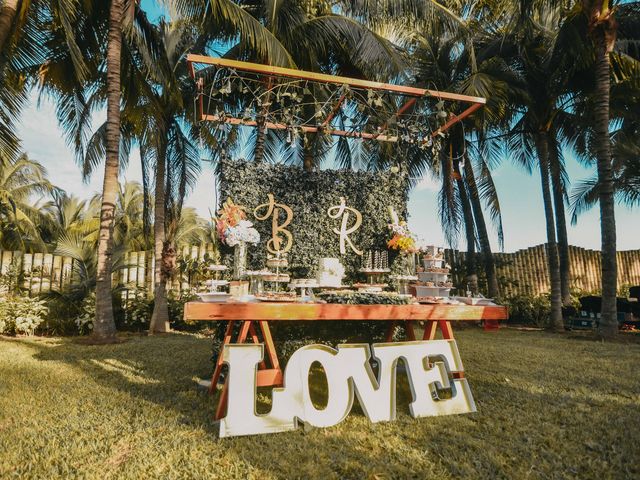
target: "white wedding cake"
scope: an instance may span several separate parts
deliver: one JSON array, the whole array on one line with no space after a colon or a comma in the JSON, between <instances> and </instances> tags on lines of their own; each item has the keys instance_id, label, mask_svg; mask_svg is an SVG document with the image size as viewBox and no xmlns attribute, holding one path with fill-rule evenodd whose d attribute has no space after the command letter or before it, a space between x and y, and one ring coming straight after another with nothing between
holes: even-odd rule
<instances>
[{"instance_id":1,"label":"white wedding cake","mask_svg":"<svg viewBox=\"0 0 640 480\"><path fill-rule=\"evenodd\" d=\"M317 276L317 280L320 287L326 287L339 288L342 286L342 282L345 272L344 266L340 262L339 258L321 258L319 261L319 266Z\"/></svg>"}]
</instances>

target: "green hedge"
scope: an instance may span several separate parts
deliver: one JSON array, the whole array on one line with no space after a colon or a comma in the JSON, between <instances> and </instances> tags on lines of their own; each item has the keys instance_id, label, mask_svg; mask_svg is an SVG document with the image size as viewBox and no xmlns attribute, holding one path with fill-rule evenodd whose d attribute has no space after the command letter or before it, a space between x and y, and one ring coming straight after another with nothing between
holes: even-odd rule
<instances>
[{"instance_id":1,"label":"green hedge","mask_svg":"<svg viewBox=\"0 0 640 480\"><path fill-rule=\"evenodd\" d=\"M290 273L297 278L311 277L315 275L318 259L322 257L339 257L349 274L353 274L360 268L361 260L347 245L347 253L341 257L339 250L339 237L332 230L339 227L340 219L331 219L327 214L328 208L340 204L340 197L345 197L347 205L360 211L363 218L361 228L350 236L357 248L364 251L371 249L385 249L389 234L387 226L390 221L388 207L392 206L401 218L406 218L409 184L407 177L404 173L380 172L357 172L342 170L324 170L308 172L298 167L241 161L224 160L220 165L220 198L223 202L229 196L235 203L247 207L249 219L253 221L261 235L261 245L249 248L249 267L255 269L264 267L266 254L265 242L271 237L271 220L257 221L253 218L253 208L267 202L267 194L273 193L277 202L286 204L292 208L294 215L292 223L287 227L294 237L293 247L289 253ZM223 261L230 265L233 259L231 249L222 247ZM350 225L354 218L351 214Z\"/></svg>"}]
</instances>

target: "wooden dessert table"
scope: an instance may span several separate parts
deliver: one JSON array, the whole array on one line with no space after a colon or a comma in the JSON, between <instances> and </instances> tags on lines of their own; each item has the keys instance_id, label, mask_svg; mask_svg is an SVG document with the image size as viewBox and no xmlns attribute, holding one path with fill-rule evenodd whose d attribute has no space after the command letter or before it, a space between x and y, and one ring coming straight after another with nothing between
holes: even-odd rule
<instances>
[{"instance_id":1,"label":"wooden dessert table","mask_svg":"<svg viewBox=\"0 0 640 480\"><path fill-rule=\"evenodd\" d=\"M265 346L266 355L257 372L257 386L282 386L283 373L278 360L268 321L321 321L330 320L361 321L389 321L385 342L392 342L395 326L404 321L407 340L416 340L416 322L421 321L425 322L422 340L434 340L439 329L444 339L454 339L451 321L493 321L506 320L508 316L506 306L484 306L429 304L397 305L353 305L312 303L308 304L294 303L220 303L190 302L185 304L184 319L191 321L228 321L209 392L214 394L223 364L222 352L225 344L234 343L245 343L249 337L253 343L262 343L258 335L259 331ZM225 381L216 412L216 419L222 418L225 414L228 391L228 377ZM241 321L240 333L233 339L234 324ZM463 372L453 372L456 377L461 377Z\"/></svg>"}]
</instances>

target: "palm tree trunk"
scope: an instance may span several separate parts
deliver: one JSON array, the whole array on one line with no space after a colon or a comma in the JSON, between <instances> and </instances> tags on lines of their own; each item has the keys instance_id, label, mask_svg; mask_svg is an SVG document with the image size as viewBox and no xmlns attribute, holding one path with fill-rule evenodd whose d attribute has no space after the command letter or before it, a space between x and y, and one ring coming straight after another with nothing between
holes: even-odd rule
<instances>
[{"instance_id":1,"label":"palm tree trunk","mask_svg":"<svg viewBox=\"0 0 640 480\"><path fill-rule=\"evenodd\" d=\"M261 162L264 160L264 148L267 132L266 122L269 111L269 105L271 101L271 88L273 80L270 76L266 83L266 88L267 92L264 99L265 105L261 106L259 112L256 117L257 137L254 152L254 161Z\"/></svg>"},{"instance_id":2,"label":"palm tree trunk","mask_svg":"<svg viewBox=\"0 0 640 480\"><path fill-rule=\"evenodd\" d=\"M556 238L555 224L553 206L550 186L547 137L542 132L536 136L536 146L539 162L546 225L547 237L547 250L549 274L551 286L551 319L551 328L556 331L563 331L564 327L562 315L562 306L559 262Z\"/></svg>"},{"instance_id":3,"label":"palm tree trunk","mask_svg":"<svg viewBox=\"0 0 640 480\"><path fill-rule=\"evenodd\" d=\"M303 167L306 172L312 172L315 166L315 158L316 144L318 137L318 133L307 133L303 140Z\"/></svg>"},{"instance_id":4,"label":"palm tree trunk","mask_svg":"<svg viewBox=\"0 0 640 480\"><path fill-rule=\"evenodd\" d=\"M5 45L13 28L13 26L18 9L20 8L21 0L5 0L0 8L0 53L4 51L6 45Z\"/></svg>"},{"instance_id":5,"label":"palm tree trunk","mask_svg":"<svg viewBox=\"0 0 640 480\"><path fill-rule=\"evenodd\" d=\"M166 332L170 331L166 289L167 278L164 273L165 269L163 269L166 245L165 224L165 176L166 164L165 151L160 151L158 157L156 170L154 216L154 256L155 260L154 271L155 286L154 291L154 308L150 323L149 332L151 334L158 332Z\"/></svg>"},{"instance_id":6,"label":"palm tree trunk","mask_svg":"<svg viewBox=\"0 0 640 480\"><path fill-rule=\"evenodd\" d=\"M555 135L555 131L551 130L547 135L549 150L549 161L555 213L559 260L561 291L561 297L563 306L567 306L571 305L571 298L570 287L571 283L569 259L569 251L564 199L564 193L562 184L560 159L558 149L558 145Z\"/></svg>"},{"instance_id":7,"label":"palm tree trunk","mask_svg":"<svg viewBox=\"0 0 640 480\"><path fill-rule=\"evenodd\" d=\"M609 53L604 31L599 31L596 40L596 97L594 109L595 149L596 147L601 224L602 280L602 305L600 325L600 332L605 337L614 337L618 333L617 310L616 300L617 290L616 226L615 221L613 178L611 160L611 147L609 131L609 120L610 72Z\"/></svg>"},{"instance_id":8,"label":"palm tree trunk","mask_svg":"<svg viewBox=\"0 0 640 480\"><path fill-rule=\"evenodd\" d=\"M488 297L495 298L499 296L499 288L495 263L492 252L483 211L472 165L468 157L464 163L465 179L469 188L470 199L481 249L484 267L487 280Z\"/></svg>"},{"instance_id":9,"label":"palm tree trunk","mask_svg":"<svg viewBox=\"0 0 640 480\"><path fill-rule=\"evenodd\" d=\"M94 322L93 337L101 341L115 341L116 331L113 313L112 294L112 265L113 231L117 196L119 188L118 179L119 161L121 84L120 79L123 4L123 0L111 0L107 50L107 114L106 137L106 157L100 220L98 247L96 290L96 317Z\"/></svg>"},{"instance_id":10,"label":"palm tree trunk","mask_svg":"<svg viewBox=\"0 0 640 480\"><path fill-rule=\"evenodd\" d=\"M266 129L266 116L261 112L257 115L256 120L257 131L256 134L256 142L254 152L254 162L262 162L264 159L264 148L266 137L267 130Z\"/></svg>"},{"instance_id":11,"label":"palm tree trunk","mask_svg":"<svg viewBox=\"0 0 640 480\"><path fill-rule=\"evenodd\" d=\"M463 214L467 247L467 253L465 259L465 264L467 288L465 289L470 291L475 295L478 290L478 281L475 248L476 240L474 219L471 205L464 180L462 178L460 171L459 161L454 161L454 170L456 174L456 180L458 187Z\"/></svg>"}]
</instances>

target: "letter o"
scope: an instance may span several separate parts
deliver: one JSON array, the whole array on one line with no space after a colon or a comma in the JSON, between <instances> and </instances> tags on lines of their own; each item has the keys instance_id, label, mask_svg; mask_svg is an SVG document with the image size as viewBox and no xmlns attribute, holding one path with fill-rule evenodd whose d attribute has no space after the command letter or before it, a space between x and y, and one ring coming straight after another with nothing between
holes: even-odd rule
<instances>
[{"instance_id":1,"label":"letter o","mask_svg":"<svg viewBox=\"0 0 640 480\"><path fill-rule=\"evenodd\" d=\"M285 389L287 390L295 384L299 384L302 404L300 409L302 420L316 427L328 427L341 422L348 414L352 407L354 394L348 367L339 361L340 357L339 352L329 347L322 345L310 345L297 350L290 359L286 369L285 380ZM324 409L316 409L311 400L309 385L309 369L314 362L320 363L323 367L326 375L328 387L328 402Z\"/></svg>"}]
</instances>

